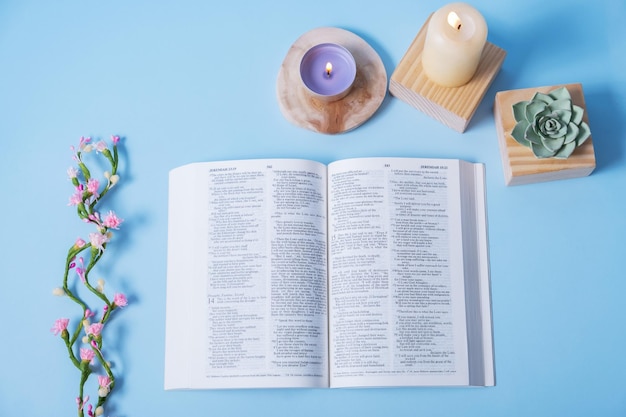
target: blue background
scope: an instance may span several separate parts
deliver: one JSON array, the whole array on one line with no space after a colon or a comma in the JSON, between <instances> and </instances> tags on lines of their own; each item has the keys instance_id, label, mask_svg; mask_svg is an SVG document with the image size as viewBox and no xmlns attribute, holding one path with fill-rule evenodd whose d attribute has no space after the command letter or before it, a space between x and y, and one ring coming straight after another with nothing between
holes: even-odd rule
<instances>
[{"instance_id":1,"label":"blue background","mask_svg":"<svg viewBox=\"0 0 626 417\"><path fill-rule=\"evenodd\" d=\"M0 315L2 323L0 350L0 416L74 416L79 375L67 359L62 341L48 331L57 317L75 317L76 309L68 299L51 296L51 289L60 285L66 248L89 231L66 204L72 189L65 172L72 163L70 148L82 135L106 140L112 133L123 136L120 186L112 191L102 209L115 209L125 222L112 241L99 270L109 290L127 292L131 304L119 313L105 333L120 379L106 415L117 416L271 416L454 416L626 416L626 304L626 190L626 3L622 0L575 0L473 1L489 25L488 40L509 52L502 69L464 134L457 133L388 94L375 116L356 130L340 135L323 135L293 126L281 115L275 93L277 72L290 46L301 34L320 26L335 26L355 32L376 49L390 76L428 15L446 3L439 0L240 1L4 0L0 2L0 257ZM358 156L415 156L461 158L486 164L497 387L491 388L328 389L165 392L163 388L168 170L190 162L241 158L302 157L325 161ZM590 177L514 187L505 187L492 111L496 91L575 82L583 84L598 166Z\"/></svg>"}]
</instances>

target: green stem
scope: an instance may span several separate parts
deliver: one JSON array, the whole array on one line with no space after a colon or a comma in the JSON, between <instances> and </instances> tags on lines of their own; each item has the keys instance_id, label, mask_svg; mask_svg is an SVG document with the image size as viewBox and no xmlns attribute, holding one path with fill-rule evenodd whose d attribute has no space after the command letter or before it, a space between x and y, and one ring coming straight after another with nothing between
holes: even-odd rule
<instances>
[{"instance_id":1,"label":"green stem","mask_svg":"<svg viewBox=\"0 0 626 417\"><path fill-rule=\"evenodd\" d=\"M89 367L89 362L81 362L82 369L80 382L79 389L79 396L80 406L78 410L78 417L84 417L84 405L83 401L84 395L84 386L88 378L91 373L91 369Z\"/></svg>"},{"instance_id":2,"label":"green stem","mask_svg":"<svg viewBox=\"0 0 626 417\"><path fill-rule=\"evenodd\" d=\"M81 369L80 364L80 362L72 350L73 342L70 342L69 337L69 333L68 333L63 332L62 337L66 345L68 351L68 355L70 359L76 368Z\"/></svg>"},{"instance_id":3,"label":"green stem","mask_svg":"<svg viewBox=\"0 0 626 417\"><path fill-rule=\"evenodd\" d=\"M88 307L85 302L84 302L70 290L68 283L69 273L71 264L80 253L92 245L87 244L79 249L74 245L68 250L68 254L66 260L63 282L63 290L67 296L81 307L83 311L82 317L73 334L71 340L70 338L68 347L71 353L71 345L72 347L78 338L83 327L82 320Z\"/></svg>"},{"instance_id":4,"label":"green stem","mask_svg":"<svg viewBox=\"0 0 626 417\"><path fill-rule=\"evenodd\" d=\"M112 165L112 175L116 175L119 159L118 158L118 150L117 145L113 145L113 158L114 162Z\"/></svg>"},{"instance_id":5,"label":"green stem","mask_svg":"<svg viewBox=\"0 0 626 417\"><path fill-rule=\"evenodd\" d=\"M81 160L78 164L79 167L86 181L90 179L91 177L90 172L86 166Z\"/></svg>"},{"instance_id":6,"label":"green stem","mask_svg":"<svg viewBox=\"0 0 626 417\"><path fill-rule=\"evenodd\" d=\"M90 284L88 276L90 272L96 264L102 257L104 250L100 251L95 250L92 247L90 261L85 271L84 278L85 276L85 285L88 289L105 303L105 304L110 305L110 301L108 299L103 293L99 291ZM104 248L106 247L106 243L103 247Z\"/></svg>"}]
</instances>

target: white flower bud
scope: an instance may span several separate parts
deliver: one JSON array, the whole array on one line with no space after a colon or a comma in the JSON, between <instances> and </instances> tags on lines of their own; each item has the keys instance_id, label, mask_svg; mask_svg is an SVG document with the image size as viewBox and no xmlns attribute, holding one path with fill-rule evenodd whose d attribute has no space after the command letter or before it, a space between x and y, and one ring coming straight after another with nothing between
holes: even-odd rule
<instances>
[{"instance_id":1,"label":"white flower bud","mask_svg":"<svg viewBox=\"0 0 626 417\"><path fill-rule=\"evenodd\" d=\"M100 416L104 414L104 410L103 406L98 406L95 411L95 416Z\"/></svg>"},{"instance_id":2,"label":"white flower bud","mask_svg":"<svg viewBox=\"0 0 626 417\"><path fill-rule=\"evenodd\" d=\"M99 397L106 397L108 395L109 391L109 389L105 387L100 387L98 391L98 392Z\"/></svg>"},{"instance_id":3,"label":"white flower bud","mask_svg":"<svg viewBox=\"0 0 626 417\"><path fill-rule=\"evenodd\" d=\"M57 287L52 290L52 294L56 296L62 296L66 295L66 294L63 288Z\"/></svg>"},{"instance_id":4,"label":"white flower bud","mask_svg":"<svg viewBox=\"0 0 626 417\"><path fill-rule=\"evenodd\" d=\"M83 343L88 344L90 340L89 337L90 336L83 336L82 341Z\"/></svg>"},{"instance_id":5,"label":"white flower bud","mask_svg":"<svg viewBox=\"0 0 626 417\"><path fill-rule=\"evenodd\" d=\"M111 184L111 186L113 186L119 181L119 177L116 173L115 175L110 176L109 180Z\"/></svg>"}]
</instances>

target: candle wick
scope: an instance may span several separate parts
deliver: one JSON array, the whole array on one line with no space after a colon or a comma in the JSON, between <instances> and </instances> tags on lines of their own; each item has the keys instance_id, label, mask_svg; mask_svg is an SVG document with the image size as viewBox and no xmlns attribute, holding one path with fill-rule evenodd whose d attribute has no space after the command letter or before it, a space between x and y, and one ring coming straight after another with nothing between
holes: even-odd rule
<instances>
[{"instance_id":1,"label":"candle wick","mask_svg":"<svg viewBox=\"0 0 626 417\"><path fill-rule=\"evenodd\" d=\"M327 78L330 78L331 76L332 68L332 64L329 62L327 62L325 69L326 74Z\"/></svg>"},{"instance_id":2,"label":"candle wick","mask_svg":"<svg viewBox=\"0 0 626 417\"><path fill-rule=\"evenodd\" d=\"M457 30L460 30L461 28L461 23L459 23L457 27Z\"/></svg>"}]
</instances>

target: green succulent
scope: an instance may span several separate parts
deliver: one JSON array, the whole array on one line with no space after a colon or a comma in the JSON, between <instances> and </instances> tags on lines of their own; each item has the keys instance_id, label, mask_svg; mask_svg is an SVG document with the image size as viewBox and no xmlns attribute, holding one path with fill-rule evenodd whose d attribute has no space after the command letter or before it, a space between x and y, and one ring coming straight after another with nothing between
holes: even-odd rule
<instances>
[{"instance_id":1,"label":"green succulent","mask_svg":"<svg viewBox=\"0 0 626 417\"><path fill-rule=\"evenodd\" d=\"M522 101L513 105L513 113L517 123L510 134L520 144L529 147L537 158L548 158L552 157L562 159L568 158L576 148L590 137L590 128L583 120L584 109L572 103L570 94L566 87L561 87L546 94L537 92L530 101Z\"/></svg>"}]
</instances>

